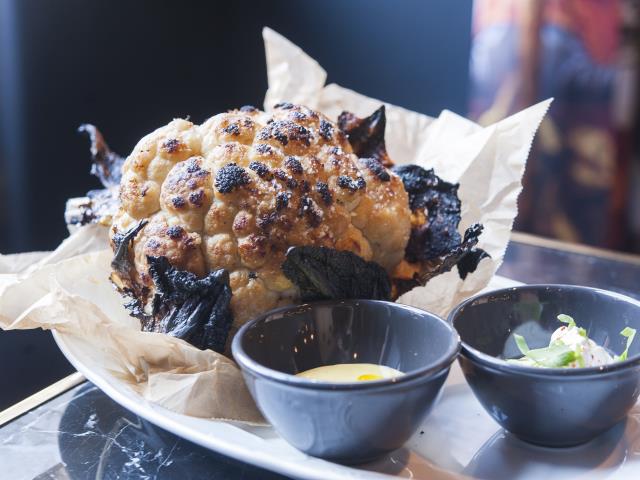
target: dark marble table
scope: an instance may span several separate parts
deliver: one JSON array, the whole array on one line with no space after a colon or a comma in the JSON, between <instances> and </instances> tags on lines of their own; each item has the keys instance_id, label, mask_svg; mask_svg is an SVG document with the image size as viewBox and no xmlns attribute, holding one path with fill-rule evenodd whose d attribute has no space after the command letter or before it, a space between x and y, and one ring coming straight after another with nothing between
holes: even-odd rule
<instances>
[{"instance_id":1,"label":"dark marble table","mask_svg":"<svg viewBox=\"0 0 640 480\"><path fill-rule=\"evenodd\" d=\"M234 479L279 479L284 477L234 460L207 450L182 439L147 422L119 406L90 383L72 378L62 382L10 411L0 412L0 444L0 478L9 480L38 479L68 480L73 479ZM515 234L499 273L504 276L527 283L548 282L590 285L618 291L640 299L640 258L581 247L574 247L525 235Z\"/></svg>"}]
</instances>

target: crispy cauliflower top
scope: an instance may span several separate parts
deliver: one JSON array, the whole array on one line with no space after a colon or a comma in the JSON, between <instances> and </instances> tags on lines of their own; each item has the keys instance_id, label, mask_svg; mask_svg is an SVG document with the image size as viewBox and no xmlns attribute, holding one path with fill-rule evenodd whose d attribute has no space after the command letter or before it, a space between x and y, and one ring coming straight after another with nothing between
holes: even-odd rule
<instances>
[{"instance_id":1,"label":"crispy cauliflower top","mask_svg":"<svg viewBox=\"0 0 640 480\"><path fill-rule=\"evenodd\" d=\"M403 259L411 229L408 197L400 178L386 169L376 160L356 157L343 132L324 116L305 107L284 103L269 114L250 107L214 116L200 125L178 119L144 137L124 163L120 191L121 207L112 224L111 237L130 229L142 219L149 220L133 241L136 281L152 294L154 285L148 273L147 256L165 256L173 266L201 275L222 268L228 270L233 293L231 304L236 327L252 317L276 306L294 302L298 296L297 288L286 278L281 269L287 249L292 246L314 245L349 251L381 264L390 274Z\"/></svg>"}]
</instances>

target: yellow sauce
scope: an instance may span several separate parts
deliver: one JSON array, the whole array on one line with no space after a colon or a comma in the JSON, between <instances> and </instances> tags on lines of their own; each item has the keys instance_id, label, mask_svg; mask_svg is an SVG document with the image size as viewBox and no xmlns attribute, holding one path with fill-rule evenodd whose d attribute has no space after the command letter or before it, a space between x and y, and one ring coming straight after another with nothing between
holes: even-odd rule
<instances>
[{"instance_id":1,"label":"yellow sauce","mask_svg":"<svg viewBox=\"0 0 640 480\"><path fill-rule=\"evenodd\" d=\"M340 364L323 366L308 370L297 374L297 376L318 381L339 383L350 382L379 380L392 378L402 376L403 373L395 369L386 366L363 363L355 364Z\"/></svg>"}]
</instances>

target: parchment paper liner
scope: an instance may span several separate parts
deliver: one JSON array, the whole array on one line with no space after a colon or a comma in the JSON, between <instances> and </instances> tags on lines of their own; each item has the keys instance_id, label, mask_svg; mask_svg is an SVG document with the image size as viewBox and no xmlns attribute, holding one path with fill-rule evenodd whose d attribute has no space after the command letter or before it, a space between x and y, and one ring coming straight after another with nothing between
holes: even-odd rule
<instances>
[{"instance_id":1,"label":"parchment paper liner","mask_svg":"<svg viewBox=\"0 0 640 480\"><path fill-rule=\"evenodd\" d=\"M192 416L231 420L258 425L264 423L245 386L238 368L230 359L211 351L201 351L182 341L166 335L140 332L138 321L128 316L122 305L122 300L109 283L111 253L107 245L106 227L90 225L77 230L53 252L0 256L0 327L7 329L43 328L57 330L61 336L80 336L91 353L83 358L88 367L100 365L147 400L177 412ZM517 202L526 161L534 135L552 100L547 100L493 125L483 128L449 111L443 111L437 119L388 104L386 140L389 153L396 163L414 163L434 170L444 180L461 183L459 194L462 201L461 231L472 223L481 222L486 227L478 245L491 255L463 282L455 270L434 278L427 285L403 295L398 301L444 315L459 302L486 287L502 261L517 210ZM301 103L324 113L334 120L343 109L365 117L383 103L334 84L325 85L326 72L300 49L272 30L265 28L263 32L266 51L269 88L264 102L267 110L280 100Z\"/></svg>"}]
</instances>

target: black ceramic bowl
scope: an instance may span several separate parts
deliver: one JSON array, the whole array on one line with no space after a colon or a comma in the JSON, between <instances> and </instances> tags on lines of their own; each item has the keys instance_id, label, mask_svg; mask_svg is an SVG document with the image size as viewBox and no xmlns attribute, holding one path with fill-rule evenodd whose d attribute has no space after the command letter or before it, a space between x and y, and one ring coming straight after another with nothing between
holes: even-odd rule
<instances>
[{"instance_id":1,"label":"black ceramic bowl","mask_svg":"<svg viewBox=\"0 0 640 480\"><path fill-rule=\"evenodd\" d=\"M344 463L361 463L400 447L416 430L436 400L459 349L459 338L454 329L439 317L414 308L389 302L365 300L347 300L291 306L272 311L244 325L235 336L231 347L234 357L242 369L249 389L263 414L285 440L308 454ZM371 363L384 365L403 371L405 375L392 379L351 383L330 383L313 381L293 375L312 368L339 363Z\"/></svg>"},{"instance_id":2,"label":"black ceramic bowl","mask_svg":"<svg viewBox=\"0 0 640 480\"><path fill-rule=\"evenodd\" d=\"M503 360L521 356L513 337L514 332L523 335L531 348L548 346L552 332L562 325L555 317L562 313L572 316L578 325L584 327L592 340L617 354L624 350L626 339L619 334L627 326L640 330L640 302L620 294L592 288L563 285L531 285L500 290L474 297L459 305L448 317L461 336L462 350L459 359L464 374L475 395L490 415L503 427L523 440L540 445L557 447L577 445L589 441L622 420L635 403L640 391L640 337L633 343L627 360L602 367L547 369L514 365Z\"/></svg>"}]
</instances>

